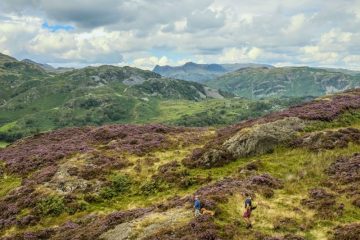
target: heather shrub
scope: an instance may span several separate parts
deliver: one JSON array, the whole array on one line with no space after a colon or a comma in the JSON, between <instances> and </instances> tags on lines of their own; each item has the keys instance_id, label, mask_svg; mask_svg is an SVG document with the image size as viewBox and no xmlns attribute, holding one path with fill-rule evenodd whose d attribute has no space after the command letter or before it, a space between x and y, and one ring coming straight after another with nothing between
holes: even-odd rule
<instances>
[{"instance_id":1,"label":"heather shrub","mask_svg":"<svg viewBox=\"0 0 360 240\"><path fill-rule=\"evenodd\" d=\"M36 211L39 215L46 216L57 216L66 210L65 209L64 198L59 196L50 196L46 197L36 204Z\"/></svg>"},{"instance_id":2,"label":"heather shrub","mask_svg":"<svg viewBox=\"0 0 360 240\"><path fill-rule=\"evenodd\" d=\"M333 233L332 240L358 240L360 235L360 224L358 223L351 223L353 224L349 224L335 227Z\"/></svg>"}]
</instances>

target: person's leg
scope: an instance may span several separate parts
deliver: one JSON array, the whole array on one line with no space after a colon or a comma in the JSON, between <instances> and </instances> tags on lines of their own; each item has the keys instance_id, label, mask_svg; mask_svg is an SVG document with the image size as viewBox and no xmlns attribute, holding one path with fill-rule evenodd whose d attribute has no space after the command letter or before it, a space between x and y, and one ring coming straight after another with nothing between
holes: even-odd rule
<instances>
[{"instance_id":1,"label":"person's leg","mask_svg":"<svg viewBox=\"0 0 360 240\"><path fill-rule=\"evenodd\" d=\"M200 215L200 210L199 209L195 209L195 217L201 216Z\"/></svg>"},{"instance_id":2,"label":"person's leg","mask_svg":"<svg viewBox=\"0 0 360 240\"><path fill-rule=\"evenodd\" d=\"M252 228L252 225L250 217L248 219L248 228Z\"/></svg>"},{"instance_id":3,"label":"person's leg","mask_svg":"<svg viewBox=\"0 0 360 240\"><path fill-rule=\"evenodd\" d=\"M246 223L246 228L251 228L252 227L250 218L248 217L244 217L245 225Z\"/></svg>"}]
</instances>

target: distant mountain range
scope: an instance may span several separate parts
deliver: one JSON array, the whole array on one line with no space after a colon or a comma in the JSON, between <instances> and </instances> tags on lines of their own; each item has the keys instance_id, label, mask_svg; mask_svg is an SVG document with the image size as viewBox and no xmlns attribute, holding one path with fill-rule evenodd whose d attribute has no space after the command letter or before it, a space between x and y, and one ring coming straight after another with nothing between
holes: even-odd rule
<instances>
[{"instance_id":1,"label":"distant mountain range","mask_svg":"<svg viewBox=\"0 0 360 240\"><path fill-rule=\"evenodd\" d=\"M185 80L199 82L204 82L218 77L227 73L235 71L239 69L248 68L253 68L266 67L271 68L271 65L259 64L248 63L242 64L234 63L236 64L198 64L191 62L189 62L181 66L162 66L156 65L153 71L163 76L168 77Z\"/></svg>"},{"instance_id":2,"label":"distant mountain range","mask_svg":"<svg viewBox=\"0 0 360 240\"><path fill-rule=\"evenodd\" d=\"M217 89L232 93L238 96L253 99L284 96L291 97L298 97L311 96L315 97L359 87L360 85L360 72L343 69L320 68L304 67L274 67L270 65L258 64L198 64L190 62L184 65L172 67L170 66L156 66L153 71L167 77L171 77L186 80L197 81Z\"/></svg>"},{"instance_id":3,"label":"distant mountain range","mask_svg":"<svg viewBox=\"0 0 360 240\"><path fill-rule=\"evenodd\" d=\"M190 72L213 73L214 78L200 83L167 77L154 72L131 67L102 66L60 71L47 64L42 64L29 60L19 61L12 57L0 53L0 140L10 141L39 132L64 127L90 125L101 125L107 123L141 123L156 122L187 126L218 126L258 116L296 104L322 95L360 86L360 77L359 73L342 69L323 69L304 67L291 67L277 68L265 65L245 64L199 64L189 63L182 66Z\"/></svg>"},{"instance_id":4,"label":"distant mountain range","mask_svg":"<svg viewBox=\"0 0 360 240\"><path fill-rule=\"evenodd\" d=\"M288 96L292 97L307 96L321 96L327 94L343 91L349 89L360 87L360 73L356 72L334 69L325 69L306 67L292 67L270 68L264 67L262 68L247 68L228 73L217 78L204 82L209 86L233 93L240 96L252 99L277 96Z\"/></svg>"}]
</instances>

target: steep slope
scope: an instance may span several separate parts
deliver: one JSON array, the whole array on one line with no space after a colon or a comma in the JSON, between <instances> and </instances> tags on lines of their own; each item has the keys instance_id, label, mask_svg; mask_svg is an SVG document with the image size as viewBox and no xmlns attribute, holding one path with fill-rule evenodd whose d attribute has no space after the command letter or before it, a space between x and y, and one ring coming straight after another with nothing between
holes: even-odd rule
<instances>
[{"instance_id":1,"label":"steep slope","mask_svg":"<svg viewBox=\"0 0 360 240\"><path fill-rule=\"evenodd\" d=\"M360 74L349 74L343 71L305 67L293 67L271 68L263 67L265 68L249 68L243 69L221 76L216 79L205 82L209 86L231 92L239 96L246 97L252 99L273 96L320 96L327 94L346 90L360 86Z\"/></svg>"},{"instance_id":2,"label":"steep slope","mask_svg":"<svg viewBox=\"0 0 360 240\"><path fill-rule=\"evenodd\" d=\"M197 64L192 62L188 62L181 66L162 66L156 65L153 71L163 76L172 78L198 82L202 82L213 79L217 77L236 70L244 68L272 67L270 65L249 63L241 64Z\"/></svg>"},{"instance_id":3,"label":"steep slope","mask_svg":"<svg viewBox=\"0 0 360 240\"><path fill-rule=\"evenodd\" d=\"M18 61L14 58L10 56L0 53L0 63L3 64L7 62L15 62Z\"/></svg>"},{"instance_id":4,"label":"steep slope","mask_svg":"<svg viewBox=\"0 0 360 240\"><path fill-rule=\"evenodd\" d=\"M218 130L199 128L177 128L158 125L135 126L131 125L112 125L99 127L71 128L59 130L20 140L0 151L1 168L0 193L0 233L3 239L159 239L278 239L285 240L298 239L335 240L358 239L360 226L359 190L360 118L360 90L355 90L326 97L257 119L246 121ZM253 229L247 229L242 219L244 196L251 195L257 207L253 214ZM214 216L205 215L195 218L192 212L193 197L196 193L199 197L203 207L214 212Z\"/></svg>"},{"instance_id":5,"label":"steep slope","mask_svg":"<svg viewBox=\"0 0 360 240\"><path fill-rule=\"evenodd\" d=\"M20 61L23 62L39 66L40 67L46 71L57 71L55 70L57 69L52 66L48 64L44 64L36 62L30 59L24 59Z\"/></svg>"},{"instance_id":6,"label":"steep slope","mask_svg":"<svg viewBox=\"0 0 360 240\"><path fill-rule=\"evenodd\" d=\"M40 67L41 68L47 72L50 73L62 73L70 71L75 70L75 68L67 67L60 67L56 68L48 64L44 63L39 63L34 61L30 59L24 59L20 61L23 62Z\"/></svg>"},{"instance_id":7,"label":"steep slope","mask_svg":"<svg viewBox=\"0 0 360 240\"><path fill-rule=\"evenodd\" d=\"M17 61L16 59L6 55L0 53L0 105L4 104L7 100L17 95L26 89L30 88L38 84L38 79L46 77L45 71L41 68L35 65L24 62Z\"/></svg>"}]
</instances>

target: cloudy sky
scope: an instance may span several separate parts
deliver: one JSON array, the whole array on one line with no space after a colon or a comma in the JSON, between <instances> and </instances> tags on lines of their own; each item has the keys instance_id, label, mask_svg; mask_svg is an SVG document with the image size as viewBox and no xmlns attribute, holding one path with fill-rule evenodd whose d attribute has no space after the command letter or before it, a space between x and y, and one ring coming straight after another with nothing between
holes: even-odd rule
<instances>
[{"instance_id":1,"label":"cloudy sky","mask_svg":"<svg viewBox=\"0 0 360 240\"><path fill-rule=\"evenodd\" d=\"M28 58L57 66L80 66L101 64L130 65L150 69L155 65L178 65L190 61L201 63L215 63L252 62L273 64L278 66L291 65L303 65L347 68L360 70L360 0L90 0L0 0L0 52L11 55L19 59Z\"/></svg>"}]
</instances>

